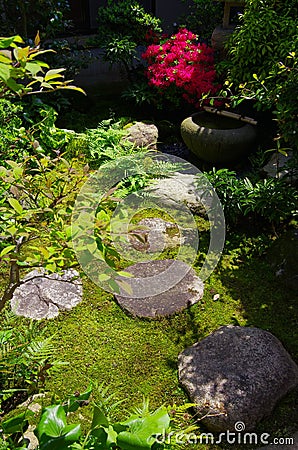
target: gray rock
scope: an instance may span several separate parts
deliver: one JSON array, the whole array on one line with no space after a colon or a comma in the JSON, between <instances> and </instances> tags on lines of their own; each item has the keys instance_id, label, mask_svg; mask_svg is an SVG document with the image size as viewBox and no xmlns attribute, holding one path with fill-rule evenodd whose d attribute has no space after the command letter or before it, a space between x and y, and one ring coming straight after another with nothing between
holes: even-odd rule
<instances>
[{"instance_id":1,"label":"gray rock","mask_svg":"<svg viewBox=\"0 0 298 450\"><path fill-rule=\"evenodd\" d=\"M156 149L156 146L158 138L158 131L157 127L153 124L149 124L141 122L136 122L135 124L128 128L128 133L125 139L133 143L138 147L147 147L151 149Z\"/></svg>"},{"instance_id":2,"label":"gray rock","mask_svg":"<svg viewBox=\"0 0 298 450\"><path fill-rule=\"evenodd\" d=\"M77 271L70 269L63 271L61 275L56 273L47 274L45 270L38 270L36 269L27 274L22 281L22 283L15 291L11 303L12 311L17 315L39 320L40 319L49 319L55 317L59 314L59 310L69 310L78 304L82 301L82 284Z\"/></svg>"},{"instance_id":3,"label":"gray rock","mask_svg":"<svg viewBox=\"0 0 298 450\"><path fill-rule=\"evenodd\" d=\"M178 227L174 223L168 222L160 218L146 218L139 221L134 232L142 237L138 240L134 233L129 236L129 240L132 246L137 250L144 252L161 252L167 248L174 248L183 244L185 240L180 235Z\"/></svg>"},{"instance_id":4,"label":"gray rock","mask_svg":"<svg viewBox=\"0 0 298 450\"><path fill-rule=\"evenodd\" d=\"M180 311L197 302L202 298L204 288L202 282L191 267L179 260L153 260L148 262L138 263L125 269L125 271L130 273L138 278L137 282L141 291L143 292L143 296L136 297L132 297L116 294L115 297L120 306L131 315L139 317L156 319L161 316L170 316ZM149 281L160 274L162 279L163 274L168 268L169 270L164 281L157 282L166 289L161 294L150 296L146 296L147 288L142 288ZM179 271L182 273L182 279L176 283L176 276ZM130 278L125 280L129 282Z\"/></svg>"},{"instance_id":5,"label":"gray rock","mask_svg":"<svg viewBox=\"0 0 298 450\"><path fill-rule=\"evenodd\" d=\"M188 393L192 402L196 403L198 412L203 415L208 412L214 416L206 417L202 422L212 431L235 431L234 425L240 421L244 423L246 430L252 430L259 421L270 414L278 401L289 391L298 385L298 367L293 361L280 342L269 332L256 328L250 328L235 326L223 326L201 341L188 348L179 355L179 380Z\"/></svg>"},{"instance_id":6,"label":"gray rock","mask_svg":"<svg viewBox=\"0 0 298 450\"><path fill-rule=\"evenodd\" d=\"M267 176L277 178L283 178L287 179L291 181L297 181L298 177L298 171L296 166L293 162L293 156L292 152L288 152L287 156L280 153L274 152L271 157L267 164L263 167L263 171Z\"/></svg>"},{"instance_id":7,"label":"gray rock","mask_svg":"<svg viewBox=\"0 0 298 450\"><path fill-rule=\"evenodd\" d=\"M162 199L184 204L193 212L200 212L205 210L202 201L202 194L197 186L197 179L196 175L192 174L175 173L174 175L164 179L160 179L150 184L150 186L146 189L152 193L153 195ZM208 200L205 196L205 200L208 206ZM211 204L210 199L209 202Z\"/></svg>"}]
</instances>

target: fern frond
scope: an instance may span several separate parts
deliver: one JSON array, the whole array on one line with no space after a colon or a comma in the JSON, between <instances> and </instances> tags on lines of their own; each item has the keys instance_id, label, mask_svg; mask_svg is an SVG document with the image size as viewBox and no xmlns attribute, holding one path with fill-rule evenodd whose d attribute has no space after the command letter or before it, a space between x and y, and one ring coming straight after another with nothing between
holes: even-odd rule
<instances>
[{"instance_id":1,"label":"fern frond","mask_svg":"<svg viewBox=\"0 0 298 450\"><path fill-rule=\"evenodd\" d=\"M31 342L26 349L23 356L29 360L41 363L51 358L52 358L53 355L55 351L55 347L53 343L52 344L53 336L48 337L42 340L36 340Z\"/></svg>"}]
</instances>

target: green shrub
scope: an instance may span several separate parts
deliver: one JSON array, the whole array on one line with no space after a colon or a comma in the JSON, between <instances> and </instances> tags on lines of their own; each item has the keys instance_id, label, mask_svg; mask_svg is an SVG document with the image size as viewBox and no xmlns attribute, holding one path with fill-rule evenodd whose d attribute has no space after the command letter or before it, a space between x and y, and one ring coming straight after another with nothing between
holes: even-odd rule
<instances>
[{"instance_id":1,"label":"green shrub","mask_svg":"<svg viewBox=\"0 0 298 450\"><path fill-rule=\"evenodd\" d=\"M34 36L37 30L39 30L43 38L52 38L60 32L63 32L70 27L70 21L65 17L70 9L68 0L28 0L24 1L12 0L0 0L1 18L0 33L2 36L16 34L20 34L26 38Z\"/></svg>"},{"instance_id":2,"label":"green shrub","mask_svg":"<svg viewBox=\"0 0 298 450\"><path fill-rule=\"evenodd\" d=\"M207 40L209 44L211 40L211 35L213 31L216 26L222 23L223 10L222 5L218 1L208 0L193 0L191 4L189 4L188 9L188 13L179 19L179 25L188 29L194 33L198 35L200 40Z\"/></svg>"},{"instance_id":3,"label":"green shrub","mask_svg":"<svg viewBox=\"0 0 298 450\"><path fill-rule=\"evenodd\" d=\"M39 153L43 153L47 155L55 155L55 151L62 153L74 137L73 133L58 128L54 125L58 114L53 108L36 99L31 104L18 102L0 98L0 131L1 163L5 165L5 160L23 161L26 157Z\"/></svg>"},{"instance_id":4,"label":"green shrub","mask_svg":"<svg viewBox=\"0 0 298 450\"><path fill-rule=\"evenodd\" d=\"M129 79L131 76L131 71L139 60L137 52L137 47L145 44L149 34L161 33L161 25L160 20L147 13L143 7L136 1L120 0L115 1L109 0L106 6L99 8L98 15L98 24L99 24L97 41L99 46L103 49L104 55L104 59L113 64L118 63L125 71Z\"/></svg>"},{"instance_id":5,"label":"green shrub","mask_svg":"<svg viewBox=\"0 0 298 450\"><path fill-rule=\"evenodd\" d=\"M156 450L177 448L176 442L178 433L185 434L198 430L191 415L186 411L195 405L190 403L180 406L174 405L170 407L162 406L154 411L149 410L149 401L144 399L143 404L140 408L136 408L130 416L119 422L113 422L101 404L93 403L93 415L87 431L83 432L80 424L67 424L69 413L77 411L80 407L89 403L92 392L91 387L82 394L73 395L61 403L50 405L43 410L34 432L39 442L39 450L54 449L64 450L68 449L87 450L96 449L100 450L117 449L121 450L138 449ZM28 416L26 412L7 420L2 423L3 433L2 441L4 445L7 441L11 445L10 449L17 449L17 442L22 441L21 437L28 427ZM29 448L23 441L22 449Z\"/></svg>"},{"instance_id":6,"label":"green shrub","mask_svg":"<svg viewBox=\"0 0 298 450\"><path fill-rule=\"evenodd\" d=\"M270 109L276 117L279 128L278 139L282 138L293 148L297 150L298 146L298 138L296 130L298 117L297 91L298 75L296 55L298 51L298 30L296 20L298 13L297 0L282 1L278 0L247 0L241 23L237 28L228 44L230 59L228 63L229 69L229 79L237 93L244 98L249 98L253 100L259 110Z\"/></svg>"},{"instance_id":7,"label":"green shrub","mask_svg":"<svg viewBox=\"0 0 298 450\"><path fill-rule=\"evenodd\" d=\"M223 206L226 222L231 225L238 223L243 216L250 216L254 218L260 218L275 225L279 224L283 221L291 219L297 212L297 190L288 184L285 180L278 178L261 179L257 181L252 182L248 177L244 178L237 177L236 173L227 169L221 169L217 170L213 169L214 170L205 174L213 186Z\"/></svg>"}]
</instances>

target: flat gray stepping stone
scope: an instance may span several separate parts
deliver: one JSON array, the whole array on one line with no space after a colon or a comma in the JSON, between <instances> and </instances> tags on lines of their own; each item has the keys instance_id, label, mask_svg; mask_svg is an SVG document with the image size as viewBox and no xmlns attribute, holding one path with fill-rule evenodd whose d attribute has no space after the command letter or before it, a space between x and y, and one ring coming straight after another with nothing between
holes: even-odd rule
<instances>
[{"instance_id":1,"label":"flat gray stepping stone","mask_svg":"<svg viewBox=\"0 0 298 450\"><path fill-rule=\"evenodd\" d=\"M200 190L197 185L197 176L193 174L186 174L178 172L166 178L159 179L153 182L147 187L145 189L157 197L164 200L165 204L169 200L179 203L185 204L191 211L196 212L204 211L204 209L201 197L205 198L205 202L210 206L211 204L211 200L206 200L206 196L204 194L205 189Z\"/></svg>"},{"instance_id":2,"label":"flat gray stepping stone","mask_svg":"<svg viewBox=\"0 0 298 450\"><path fill-rule=\"evenodd\" d=\"M139 221L136 225L134 232L141 236L141 240L137 238L134 234L129 234L129 241L133 248L139 251L151 253L160 252L167 248L174 248L183 244L185 240L182 236L181 239L179 229L175 223L168 222L160 218L146 218Z\"/></svg>"},{"instance_id":3,"label":"flat gray stepping stone","mask_svg":"<svg viewBox=\"0 0 298 450\"><path fill-rule=\"evenodd\" d=\"M21 284L15 291L11 303L11 309L17 315L33 319L50 319L58 316L60 310L70 310L82 301L82 283L78 272L72 269L65 270L60 274L55 273L47 274L45 270L38 270L36 269L27 274L23 279Z\"/></svg>"},{"instance_id":4,"label":"flat gray stepping stone","mask_svg":"<svg viewBox=\"0 0 298 450\"><path fill-rule=\"evenodd\" d=\"M138 279L130 278L120 278L128 283L136 281L135 287L132 292L138 291L138 296L128 296L129 292L125 292L125 295L115 294L115 298L120 306L131 315L143 318L150 318L154 319L163 316L170 316L198 302L203 296L204 287L203 283L192 268L185 263L179 260L151 260L153 261L138 263L127 268L124 270L134 275ZM165 290L156 295L148 295L148 291L154 291L155 287L160 290ZM177 283L177 273L182 273L182 278ZM152 277L152 290L150 284ZM153 285L158 282L158 286ZM166 271L166 275L162 274ZM123 289L121 294L124 294Z\"/></svg>"}]
</instances>

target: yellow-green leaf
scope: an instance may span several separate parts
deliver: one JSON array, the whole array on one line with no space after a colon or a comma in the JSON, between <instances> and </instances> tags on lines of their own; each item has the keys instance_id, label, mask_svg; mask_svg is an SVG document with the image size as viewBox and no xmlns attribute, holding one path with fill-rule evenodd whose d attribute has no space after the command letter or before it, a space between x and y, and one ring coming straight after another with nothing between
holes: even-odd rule
<instances>
[{"instance_id":1,"label":"yellow-green leaf","mask_svg":"<svg viewBox=\"0 0 298 450\"><path fill-rule=\"evenodd\" d=\"M40 44L40 39L39 30L38 30L34 40L34 45L37 46Z\"/></svg>"},{"instance_id":2,"label":"yellow-green leaf","mask_svg":"<svg viewBox=\"0 0 298 450\"><path fill-rule=\"evenodd\" d=\"M0 256L1 257L2 257L15 250L15 245L10 245L8 246L1 251Z\"/></svg>"},{"instance_id":3,"label":"yellow-green leaf","mask_svg":"<svg viewBox=\"0 0 298 450\"><path fill-rule=\"evenodd\" d=\"M13 198L8 198L8 201L12 207L18 214L22 214L23 210L22 206L21 205L18 201L17 199Z\"/></svg>"},{"instance_id":4,"label":"yellow-green leaf","mask_svg":"<svg viewBox=\"0 0 298 450\"><path fill-rule=\"evenodd\" d=\"M19 47L15 48L13 52L15 57L17 60L17 61L25 59L28 57L30 51L30 47L28 45L27 47L21 48Z\"/></svg>"}]
</instances>

